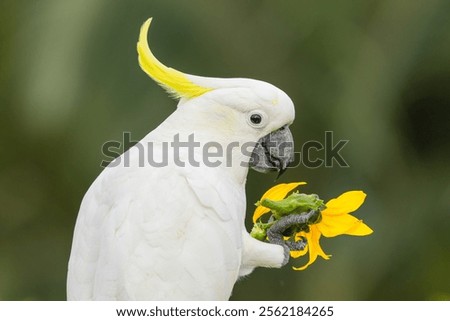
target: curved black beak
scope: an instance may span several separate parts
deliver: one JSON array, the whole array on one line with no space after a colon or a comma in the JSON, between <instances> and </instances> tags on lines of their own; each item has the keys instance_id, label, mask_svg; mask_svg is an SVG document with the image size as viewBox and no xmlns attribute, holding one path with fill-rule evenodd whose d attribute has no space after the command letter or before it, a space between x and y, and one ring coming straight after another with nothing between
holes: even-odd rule
<instances>
[{"instance_id":1,"label":"curved black beak","mask_svg":"<svg viewBox=\"0 0 450 321\"><path fill-rule=\"evenodd\" d=\"M257 143L253 151L250 162L250 167L259 172L265 173L274 171L278 171L279 173L278 177L285 172L288 166L294 159L294 143L292 134L287 126L283 126L283 127L261 138Z\"/></svg>"}]
</instances>

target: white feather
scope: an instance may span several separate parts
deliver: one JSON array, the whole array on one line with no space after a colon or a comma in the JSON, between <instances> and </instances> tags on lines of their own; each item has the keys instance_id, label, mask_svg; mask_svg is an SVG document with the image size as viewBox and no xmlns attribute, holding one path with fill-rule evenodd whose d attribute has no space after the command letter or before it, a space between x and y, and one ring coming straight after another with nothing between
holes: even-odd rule
<instances>
[{"instance_id":1,"label":"white feather","mask_svg":"<svg viewBox=\"0 0 450 321\"><path fill-rule=\"evenodd\" d=\"M68 300L225 300L230 297L234 284L240 275L248 275L256 266L279 267L284 258L282 247L257 241L251 238L245 230L244 221L246 204L245 195L245 184L248 168L241 165L241 161L248 160L239 149L232 150L232 166L207 167L203 165L201 147L194 153L200 163L199 167L188 165L181 167L175 165L173 151L169 153L169 165L162 167L151 167L143 157L140 148L134 147L120 157L120 165L107 167L94 182L83 199L76 224L69 266L67 285ZM242 88L226 88L226 91L214 90L194 99L181 101L177 110L156 129L142 140L144 155L148 155L149 142L153 143L153 159L161 160L163 156L162 143L173 141L174 135L178 133L181 141L186 141L190 134L195 133L195 140L203 145L212 141L219 143L225 150L230 142L253 142L275 129L292 122L294 115L292 102L283 92L268 84L246 79L241 82ZM270 123L264 128L255 130L247 124L247 113L253 108L263 109L270 119ZM180 154L181 160L188 161L187 150ZM125 166L124 160L129 157L129 166ZM234 80L234 85L238 85L240 80ZM255 87L249 89L249 83ZM236 94L230 96L230 90Z\"/></svg>"}]
</instances>

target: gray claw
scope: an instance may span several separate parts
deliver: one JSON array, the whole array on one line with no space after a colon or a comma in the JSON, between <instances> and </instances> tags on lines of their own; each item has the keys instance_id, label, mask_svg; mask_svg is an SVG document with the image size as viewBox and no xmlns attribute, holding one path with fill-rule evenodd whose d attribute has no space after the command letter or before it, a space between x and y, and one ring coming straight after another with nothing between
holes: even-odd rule
<instances>
[{"instance_id":1,"label":"gray claw","mask_svg":"<svg viewBox=\"0 0 450 321\"><path fill-rule=\"evenodd\" d=\"M267 236L270 243L280 245L284 247L285 258L283 262L283 266L288 263L290 255L290 250L303 250L307 244L306 240L302 239L296 242L292 241L285 241L282 233L292 226L307 225L309 220L312 216L317 214L316 211L310 211L310 212L298 214L291 214L283 217L274 223L267 231Z\"/></svg>"}]
</instances>

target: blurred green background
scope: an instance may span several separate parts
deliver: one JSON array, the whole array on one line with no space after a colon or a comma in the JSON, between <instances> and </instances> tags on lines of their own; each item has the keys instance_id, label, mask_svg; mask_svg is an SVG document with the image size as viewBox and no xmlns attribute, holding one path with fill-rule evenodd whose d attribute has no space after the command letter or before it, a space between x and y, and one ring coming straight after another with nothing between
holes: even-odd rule
<instances>
[{"instance_id":1,"label":"blurred green background","mask_svg":"<svg viewBox=\"0 0 450 321\"><path fill-rule=\"evenodd\" d=\"M306 180L305 193L317 192L326 200L348 190L363 189L369 196L357 214L376 232L367 238L343 237L321 240L325 252L334 255L330 261L320 259L305 271L296 273L288 266L280 270L259 269L236 285L232 300L450 300L450 4L449 0L321 1L181 1L33 0L2 0L0 7L0 273L0 300L65 300L65 279L73 229L80 202L89 185L101 171L101 145L108 140L120 140L123 132L130 131L133 139L139 140L174 110L176 104L139 69L135 47L140 26L147 17L154 16L150 37L155 54L163 62L185 72L206 76L255 78L270 82L287 92L296 104L297 118L292 128L298 148L309 139L323 142L325 130L333 131L335 139L349 139L341 153L351 167L310 169L303 166L288 171L279 182ZM255 201L274 183L275 176L251 172L248 181L249 218ZM303 261L289 263L301 266Z\"/></svg>"}]
</instances>

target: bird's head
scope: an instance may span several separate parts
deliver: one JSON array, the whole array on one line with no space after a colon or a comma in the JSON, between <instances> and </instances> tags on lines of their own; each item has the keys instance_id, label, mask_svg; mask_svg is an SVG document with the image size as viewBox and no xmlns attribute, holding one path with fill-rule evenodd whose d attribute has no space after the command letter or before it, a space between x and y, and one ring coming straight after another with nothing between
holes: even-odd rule
<instances>
[{"instance_id":1,"label":"bird's head","mask_svg":"<svg viewBox=\"0 0 450 321\"><path fill-rule=\"evenodd\" d=\"M293 138L289 128L295 117L295 112L293 103L286 93L271 84L258 80L242 78L215 78L190 75L171 68L167 67L157 60L149 48L147 40L148 32L152 19L150 18L142 25L137 48L140 67L172 96L180 100L177 109L188 110L190 114L195 114L195 121L201 121L200 125L219 131L229 137L239 136L241 141L256 142L250 160L250 167L261 172L278 171L282 173L293 159L294 153Z\"/></svg>"}]
</instances>

